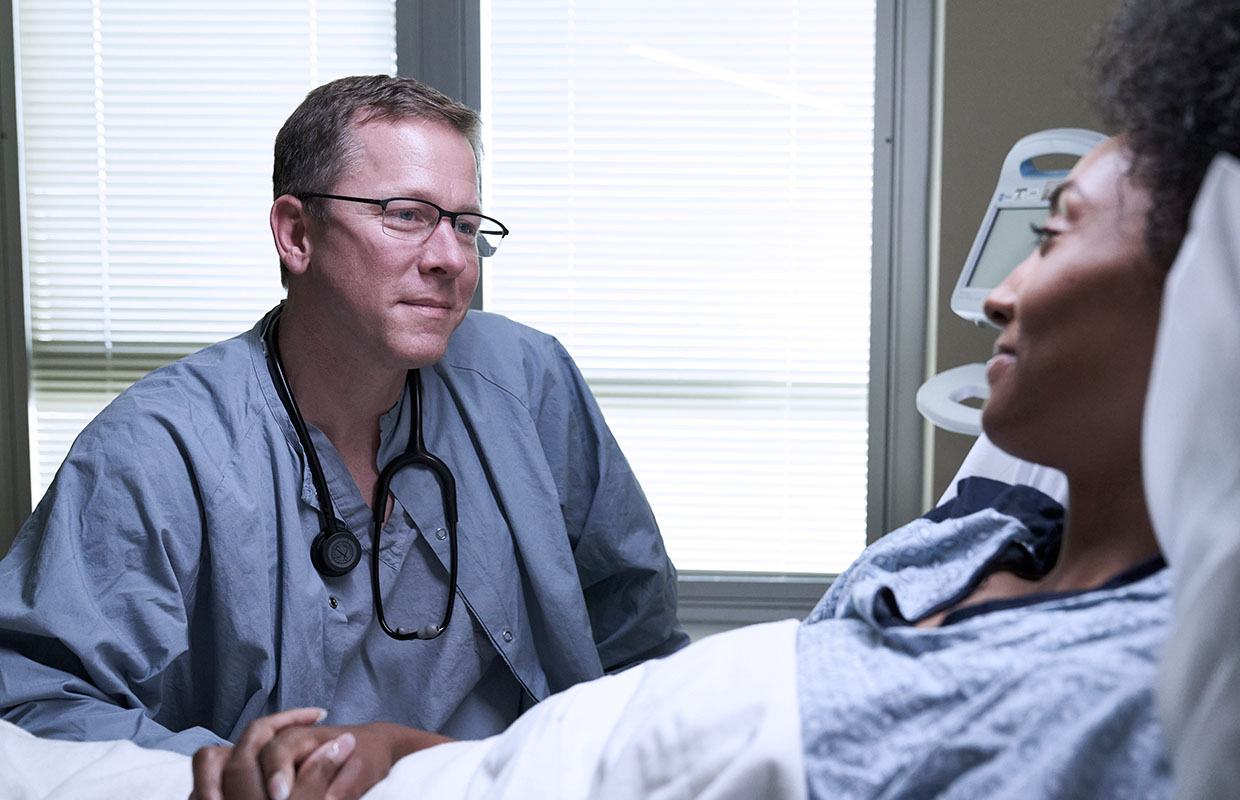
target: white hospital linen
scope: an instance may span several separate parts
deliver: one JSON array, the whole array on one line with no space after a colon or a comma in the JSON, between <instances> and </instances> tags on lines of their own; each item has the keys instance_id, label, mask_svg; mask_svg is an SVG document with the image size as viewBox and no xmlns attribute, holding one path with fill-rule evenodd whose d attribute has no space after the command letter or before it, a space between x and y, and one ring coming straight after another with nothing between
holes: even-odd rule
<instances>
[{"instance_id":1,"label":"white hospital linen","mask_svg":"<svg viewBox=\"0 0 1240 800\"><path fill-rule=\"evenodd\" d=\"M496 798L672 800L682 798L803 800L806 793L796 687L796 621L788 620L716 634L664 659L646 662L622 673L581 684L548 699L528 711L505 732L484 740L449 743L406 757L366 795L367 800L422 797L450 800L458 798ZM36 738L0 720L0 798L7 800L99 800L186 797L191 787L190 758L172 752L142 749L129 742L68 742Z\"/></svg>"},{"instance_id":2,"label":"white hospital linen","mask_svg":"<svg viewBox=\"0 0 1240 800\"><path fill-rule=\"evenodd\" d=\"M172 751L145 749L129 741L89 742L85 743L36 737L10 723L0 720L0 798L7 800L139 800L187 797L193 785L189 757Z\"/></svg>"},{"instance_id":3,"label":"white hospital linen","mask_svg":"<svg viewBox=\"0 0 1240 800\"><path fill-rule=\"evenodd\" d=\"M1148 507L1161 546L1173 570L1174 618L1160 673L1159 704L1171 752L1177 798L1233 797L1240 780L1240 564L1240 378L1240 161L1220 154L1205 178L1192 213L1190 229L1166 283L1143 428L1143 466Z\"/></svg>"},{"instance_id":4,"label":"white hospital linen","mask_svg":"<svg viewBox=\"0 0 1240 800\"><path fill-rule=\"evenodd\" d=\"M784 798L800 800L806 793L796 689L795 620L787 620L716 634L664 659L646 662L630 670L570 688L527 712L505 733L480 742L461 742L429 749L402 759L386 780L367 795L367 800L406 798L411 790L426 798L564 798L672 800L682 798Z\"/></svg>"}]
</instances>

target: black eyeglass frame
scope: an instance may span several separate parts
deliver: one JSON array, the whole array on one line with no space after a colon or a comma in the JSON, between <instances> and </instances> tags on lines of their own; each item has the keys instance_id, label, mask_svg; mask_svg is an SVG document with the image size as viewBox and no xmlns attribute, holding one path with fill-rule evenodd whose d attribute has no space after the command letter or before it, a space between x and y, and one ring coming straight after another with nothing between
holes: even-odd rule
<instances>
[{"instance_id":1,"label":"black eyeglass frame","mask_svg":"<svg viewBox=\"0 0 1240 800\"><path fill-rule=\"evenodd\" d=\"M388 204L397 201L406 201L422 203L435 209L439 216L433 225L428 230L428 237L444 218L448 218L454 230L460 216L476 217L498 226L499 230L478 231L475 238L480 237L483 233L500 236L501 240L510 233L509 229L499 220L479 212L467 211L449 211L428 200L412 197L395 197L384 199L365 198L315 192L308 192L295 195L298 199L318 198L360 203L379 206L382 212L386 213ZM479 248L478 253L479 257L487 257L493 254L499 245L491 246L490 252L484 252Z\"/></svg>"}]
</instances>

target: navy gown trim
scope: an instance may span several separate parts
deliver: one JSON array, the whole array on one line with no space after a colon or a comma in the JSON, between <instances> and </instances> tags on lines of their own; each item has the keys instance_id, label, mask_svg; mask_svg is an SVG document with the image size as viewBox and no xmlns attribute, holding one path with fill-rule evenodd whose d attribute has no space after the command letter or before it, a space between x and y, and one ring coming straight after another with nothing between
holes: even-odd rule
<instances>
[{"instance_id":1,"label":"navy gown trim","mask_svg":"<svg viewBox=\"0 0 1240 800\"><path fill-rule=\"evenodd\" d=\"M1063 524L1064 510L1062 505L1044 493L1032 487L1023 485L1012 485L993 479L981 477L967 477L958 482L956 496L925 514L924 518L934 522L963 517L986 508L992 508L1004 514L1018 519L1033 532L1041 534L1057 533Z\"/></svg>"},{"instance_id":2,"label":"navy gown trim","mask_svg":"<svg viewBox=\"0 0 1240 800\"><path fill-rule=\"evenodd\" d=\"M1161 553L1126 569L1100 585L1089 589L1041 593L987 601L955 610L944 617L940 625L945 626L973 617L990 612L1033 605L1038 603L1081 595L1096 591L1117 589L1145 578L1156 573L1168 565Z\"/></svg>"}]
</instances>

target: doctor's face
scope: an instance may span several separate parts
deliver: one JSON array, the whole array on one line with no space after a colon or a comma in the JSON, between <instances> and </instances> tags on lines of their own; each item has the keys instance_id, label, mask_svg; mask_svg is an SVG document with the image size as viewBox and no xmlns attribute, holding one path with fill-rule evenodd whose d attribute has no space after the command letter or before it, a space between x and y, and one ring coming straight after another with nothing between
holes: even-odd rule
<instances>
[{"instance_id":1,"label":"doctor's face","mask_svg":"<svg viewBox=\"0 0 1240 800\"><path fill-rule=\"evenodd\" d=\"M306 219L312 247L311 265L298 289L312 296L320 320L367 364L403 369L433 364L442 358L450 336L463 319L478 281L479 267L477 252L462 246L448 219L441 219L423 242L397 238L384 231L380 206L328 199L326 220ZM353 151L343 178L327 193L382 200L398 197L422 199L449 211L479 211L475 157L467 139L443 122L417 119L368 122L352 129Z\"/></svg>"},{"instance_id":2,"label":"doctor's face","mask_svg":"<svg viewBox=\"0 0 1240 800\"><path fill-rule=\"evenodd\" d=\"M1158 320L1164 271L1153 263L1145 247L1145 221L1150 202L1147 192L1127 178L1128 159L1120 141L1112 138L1081 159L1058 191L1038 247L988 296L984 308L989 319L1002 329L986 373L991 393L983 408L983 427L996 444L1016 456L1061 469L1069 475L1139 468L1140 424Z\"/></svg>"}]
</instances>

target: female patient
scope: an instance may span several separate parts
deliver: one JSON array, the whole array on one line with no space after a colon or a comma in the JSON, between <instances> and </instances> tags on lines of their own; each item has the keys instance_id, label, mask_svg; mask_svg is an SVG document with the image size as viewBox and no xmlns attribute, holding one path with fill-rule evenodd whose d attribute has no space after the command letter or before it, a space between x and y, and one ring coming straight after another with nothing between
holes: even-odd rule
<instances>
[{"instance_id":1,"label":"female patient","mask_svg":"<svg viewBox=\"0 0 1240 800\"><path fill-rule=\"evenodd\" d=\"M1084 157L1058 190L1035 251L987 298L986 314L1001 330L986 374L991 387L982 422L992 441L1014 456L1059 468L1069 479L1068 514L1032 490L979 481L962 484L957 500L872 545L836 583L796 635L797 683L805 768L810 796L1161 796L1169 793L1169 769L1151 698L1157 655L1169 620L1168 579L1146 508L1141 481L1141 421L1165 278L1186 230L1189 209L1206 167L1216 151L1240 153L1240 7L1229 0L1133 0L1125 5L1096 52L1102 110L1124 133ZM395 759L438 740L383 724L347 730L309 726L314 713L302 709L255 722L235 748L202 751L195 759L196 797L218 797L222 779L231 796L314 795L327 790L355 796L387 772Z\"/></svg>"}]
</instances>

